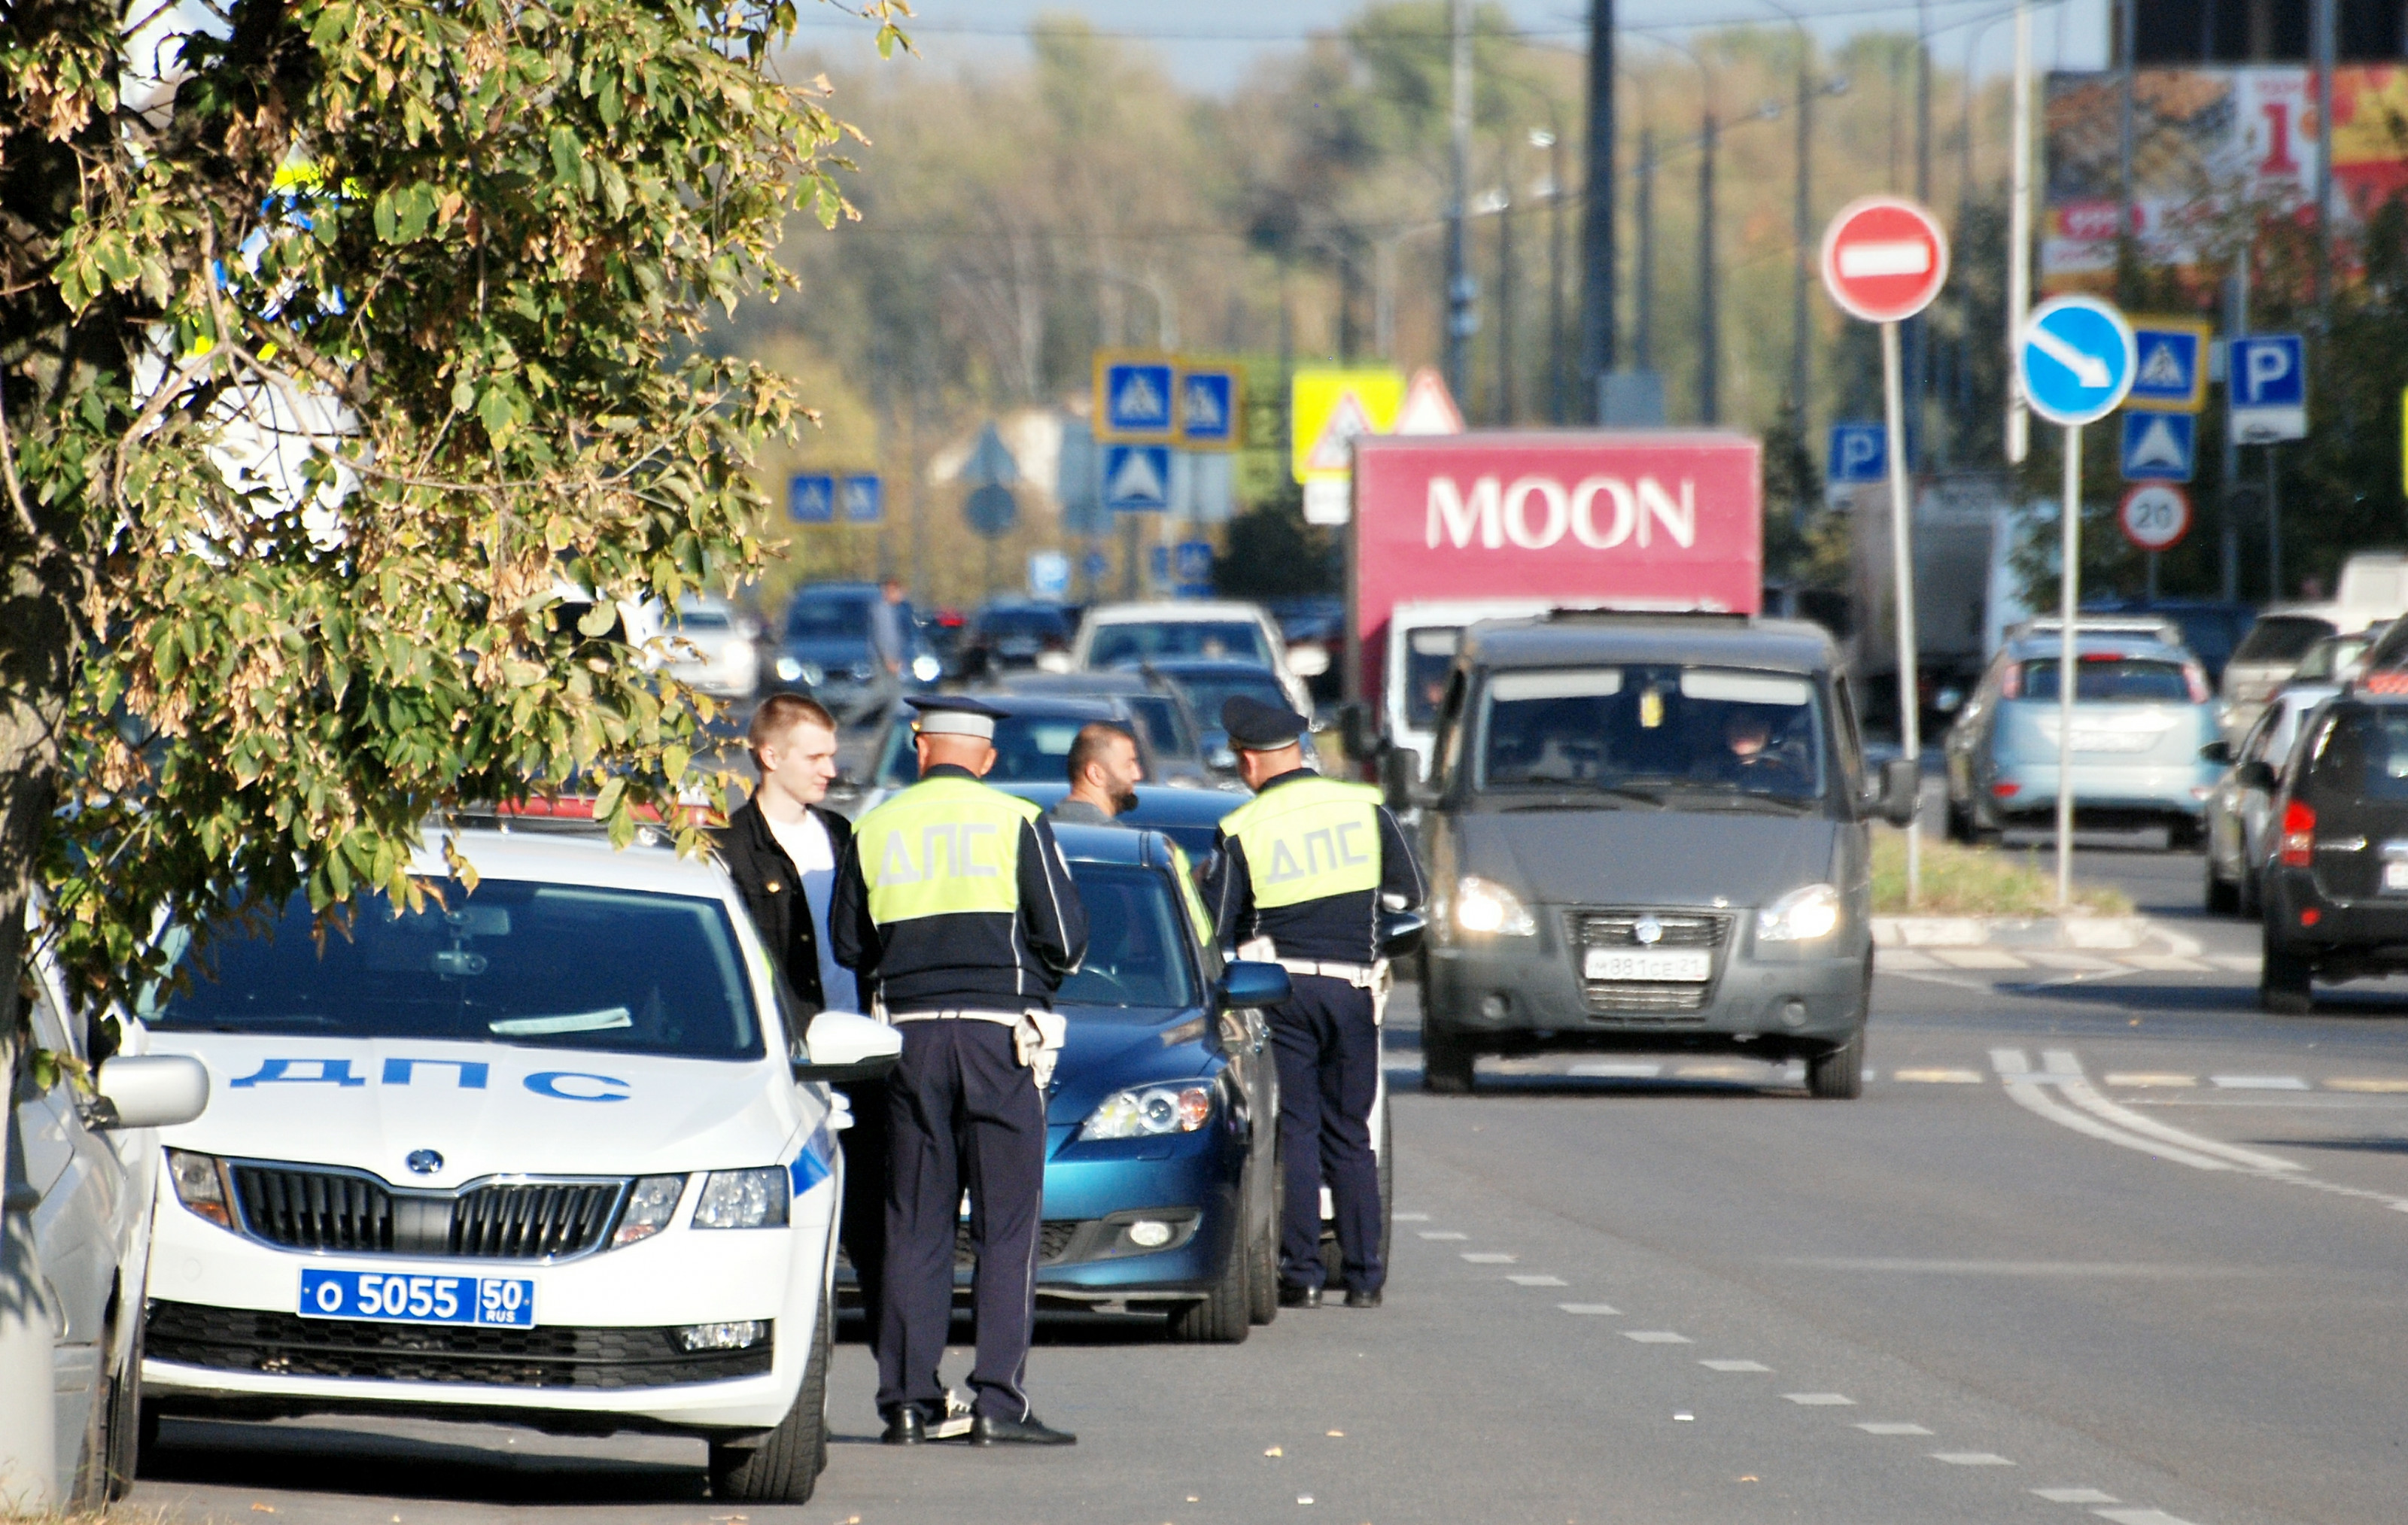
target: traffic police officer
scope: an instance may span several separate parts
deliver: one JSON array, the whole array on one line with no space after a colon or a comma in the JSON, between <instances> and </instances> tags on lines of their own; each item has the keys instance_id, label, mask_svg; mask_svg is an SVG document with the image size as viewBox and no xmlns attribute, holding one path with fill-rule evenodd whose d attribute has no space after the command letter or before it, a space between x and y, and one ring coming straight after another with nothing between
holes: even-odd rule
<instances>
[{"instance_id":1,"label":"traffic police officer","mask_svg":"<svg viewBox=\"0 0 2408 1525\"><path fill-rule=\"evenodd\" d=\"M1377 919L1383 897L1400 910L1420 905L1424 883L1410 848L1374 787L1323 778L1305 767L1298 739L1309 722L1287 709L1239 695L1224 704L1222 720L1254 799L1223 819L1206 890L1219 941L1247 956L1273 958L1290 972L1294 994L1269 1014L1281 1084L1280 1139L1285 1172L1280 1302L1286 1306L1319 1306L1325 1272L1320 1252L1320 1187L1327 1179L1334 1201L1348 1308L1377 1308L1384 1281L1378 1176L1368 1126L1379 1079L1380 1050L1373 987L1378 978Z\"/></svg>"},{"instance_id":2,"label":"traffic police officer","mask_svg":"<svg viewBox=\"0 0 2408 1525\"><path fill-rule=\"evenodd\" d=\"M877 1009L904 1034L902 1056L887 1085L890 1128L886 1271L877 1347L885 1444L918 1445L945 1418L947 1395L939 1372L952 1317L958 1204L970 1191L977 1348L969 1438L973 1444L1071 1444L1075 1438L1038 1420L1022 1388L1031 1332L1045 1148L1043 1078L1063 1033L1050 998L1086 950L1085 908L1039 808L979 781L994 762L993 729L1004 712L969 698L913 698L920 780L861 818L838 871L830 922L835 953L877 997Z\"/></svg>"}]
</instances>

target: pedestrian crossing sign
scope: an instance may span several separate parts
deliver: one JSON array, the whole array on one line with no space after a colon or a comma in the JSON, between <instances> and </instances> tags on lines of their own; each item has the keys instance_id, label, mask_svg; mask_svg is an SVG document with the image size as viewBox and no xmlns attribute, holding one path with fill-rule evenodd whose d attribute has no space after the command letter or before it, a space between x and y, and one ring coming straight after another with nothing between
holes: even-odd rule
<instances>
[{"instance_id":1,"label":"pedestrian crossing sign","mask_svg":"<svg viewBox=\"0 0 2408 1525\"><path fill-rule=\"evenodd\" d=\"M1098 349L1094 358L1095 412L1093 433L1098 443L1168 444L1173 440L1178 367L1175 358L1160 352Z\"/></svg>"},{"instance_id":2,"label":"pedestrian crossing sign","mask_svg":"<svg viewBox=\"0 0 2408 1525\"><path fill-rule=\"evenodd\" d=\"M2196 450L2196 416L2185 413L2127 411L2122 415L2121 448L2122 477L2128 481L2143 482L2187 483L2194 477Z\"/></svg>"},{"instance_id":3,"label":"pedestrian crossing sign","mask_svg":"<svg viewBox=\"0 0 2408 1525\"><path fill-rule=\"evenodd\" d=\"M1365 435L1385 435L1393 429L1405 399L1406 378L1394 369L1307 369L1295 372L1291 391L1291 474L1298 483L1346 479L1351 474L1354 440Z\"/></svg>"},{"instance_id":4,"label":"pedestrian crossing sign","mask_svg":"<svg viewBox=\"0 0 2408 1525\"><path fill-rule=\"evenodd\" d=\"M1164 512L1170 506L1170 451L1168 446L1108 445L1103 451L1103 498L1106 508L1117 512Z\"/></svg>"},{"instance_id":5,"label":"pedestrian crossing sign","mask_svg":"<svg viewBox=\"0 0 2408 1525\"><path fill-rule=\"evenodd\" d=\"M1183 363L1177 378L1179 402L1176 441L1187 449L1227 450L1237 449L1240 435L1241 376L1235 364Z\"/></svg>"},{"instance_id":6,"label":"pedestrian crossing sign","mask_svg":"<svg viewBox=\"0 0 2408 1525\"><path fill-rule=\"evenodd\" d=\"M2124 405L2129 410L2195 413L2203 408L2206 392L2210 330L2204 321L2187 319L2134 319L2137 363L2133 384Z\"/></svg>"}]
</instances>

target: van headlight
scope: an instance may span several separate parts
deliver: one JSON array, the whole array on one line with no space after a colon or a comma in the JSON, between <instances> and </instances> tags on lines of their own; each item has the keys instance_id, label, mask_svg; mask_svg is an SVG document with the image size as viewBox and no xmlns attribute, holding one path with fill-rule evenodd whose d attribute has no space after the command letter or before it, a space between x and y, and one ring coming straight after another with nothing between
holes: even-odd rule
<instances>
[{"instance_id":1,"label":"van headlight","mask_svg":"<svg viewBox=\"0 0 2408 1525\"><path fill-rule=\"evenodd\" d=\"M788 1222L788 1176L782 1166L710 1173L705 1179L693 1219L695 1229L749 1229L783 1226Z\"/></svg>"},{"instance_id":2,"label":"van headlight","mask_svg":"<svg viewBox=\"0 0 2408 1525\"><path fill-rule=\"evenodd\" d=\"M1127 1089L1110 1097L1094 1111L1081 1129L1082 1140L1131 1138L1196 1132L1209 1122L1212 1108L1211 1086L1198 1083L1151 1086Z\"/></svg>"},{"instance_id":3,"label":"van headlight","mask_svg":"<svg viewBox=\"0 0 2408 1525\"><path fill-rule=\"evenodd\" d=\"M1756 938L1759 943L1774 942L1805 943L1828 937L1839 928L1842 914L1842 903L1837 888L1828 883L1815 883L1791 891L1756 913Z\"/></svg>"},{"instance_id":4,"label":"van headlight","mask_svg":"<svg viewBox=\"0 0 2408 1525\"><path fill-rule=\"evenodd\" d=\"M1469 935L1531 936L1536 933L1536 919L1514 893L1499 884L1470 874L1457 879L1449 913L1455 928Z\"/></svg>"}]
</instances>

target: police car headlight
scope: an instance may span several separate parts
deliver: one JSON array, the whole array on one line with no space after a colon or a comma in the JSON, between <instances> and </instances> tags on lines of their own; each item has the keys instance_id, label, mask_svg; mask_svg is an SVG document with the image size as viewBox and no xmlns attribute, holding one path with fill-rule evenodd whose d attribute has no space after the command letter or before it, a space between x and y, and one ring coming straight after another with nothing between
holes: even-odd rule
<instances>
[{"instance_id":1,"label":"police car headlight","mask_svg":"<svg viewBox=\"0 0 2408 1525\"><path fill-rule=\"evenodd\" d=\"M232 1229L231 1193L228 1189L222 1162L208 1155L175 1149L165 1151L168 1175L180 1203L196 1215L222 1228Z\"/></svg>"},{"instance_id":2,"label":"police car headlight","mask_svg":"<svg viewBox=\"0 0 2408 1525\"><path fill-rule=\"evenodd\" d=\"M1194 1132L1207 1125L1212 1111L1212 1090L1208 1084L1137 1087L1115 1093L1096 1109L1082 1128L1081 1139L1094 1140L1153 1136Z\"/></svg>"},{"instance_id":3,"label":"police car headlight","mask_svg":"<svg viewBox=\"0 0 2408 1525\"><path fill-rule=\"evenodd\" d=\"M1502 886L1474 875L1464 875L1456 882L1450 911L1455 927L1465 934L1478 935L1528 936L1536 934L1536 919L1513 892Z\"/></svg>"},{"instance_id":4,"label":"police car headlight","mask_svg":"<svg viewBox=\"0 0 2408 1525\"><path fill-rule=\"evenodd\" d=\"M749 1229L786 1225L788 1219L788 1183L786 1171L779 1166L711 1173L705 1180L692 1223L695 1229Z\"/></svg>"},{"instance_id":5,"label":"police car headlight","mask_svg":"<svg viewBox=\"0 0 2408 1525\"><path fill-rule=\"evenodd\" d=\"M1756 913L1756 938L1758 942L1812 942L1830 935L1840 925L1843 907L1838 889L1828 883L1815 883L1792 891Z\"/></svg>"},{"instance_id":6,"label":"police car headlight","mask_svg":"<svg viewBox=\"0 0 2408 1525\"><path fill-rule=\"evenodd\" d=\"M650 1238L666 1227L675 1214L684 1182L683 1176L639 1177L633 1186L610 1243L614 1249Z\"/></svg>"}]
</instances>

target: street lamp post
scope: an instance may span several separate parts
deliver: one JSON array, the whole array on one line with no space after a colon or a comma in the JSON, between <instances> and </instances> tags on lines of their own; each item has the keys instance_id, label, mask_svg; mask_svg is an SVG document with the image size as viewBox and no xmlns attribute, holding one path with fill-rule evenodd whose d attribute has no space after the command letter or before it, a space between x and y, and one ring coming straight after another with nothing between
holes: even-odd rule
<instances>
[{"instance_id":1,"label":"street lamp post","mask_svg":"<svg viewBox=\"0 0 2408 1525\"><path fill-rule=\"evenodd\" d=\"M1449 208L1446 364L1448 385L1458 400L1467 396L1469 340L1476 326L1474 284L1469 273L1467 226L1473 94L1473 67L1470 0L1451 0L1450 14L1452 36L1451 104L1452 189Z\"/></svg>"},{"instance_id":2,"label":"street lamp post","mask_svg":"<svg viewBox=\"0 0 2408 1525\"><path fill-rule=\"evenodd\" d=\"M1544 192L1549 209L1549 262L1547 407L1549 421L1561 426L1569 421L1565 380L1564 283L1563 185L1560 136L1552 127L1529 131L1530 145L1548 152L1548 168Z\"/></svg>"},{"instance_id":3,"label":"street lamp post","mask_svg":"<svg viewBox=\"0 0 2408 1525\"><path fill-rule=\"evenodd\" d=\"M1700 424L1711 426L1718 423L1719 399L1718 332L1714 173L1719 133L1718 119L1710 102L1701 116L1698 192L1698 226L1699 275L1698 405Z\"/></svg>"}]
</instances>

